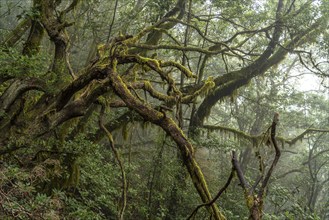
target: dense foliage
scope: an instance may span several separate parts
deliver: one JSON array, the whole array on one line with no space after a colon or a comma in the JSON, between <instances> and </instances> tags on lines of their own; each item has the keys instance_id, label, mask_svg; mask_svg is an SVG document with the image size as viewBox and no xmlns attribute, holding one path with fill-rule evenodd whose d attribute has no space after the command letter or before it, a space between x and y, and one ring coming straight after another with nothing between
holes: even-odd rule
<instances>
[{"instance_id":1,"label":"dense foliage","mask_svg":"<svg viewBox=\"0 0 329 220\"><path fill-rule=\"evenodd\" d=\"M0 0L0 219L231 219L329 219L329 99L328 30L329 2L325 0L271 0L267 1L245 0L230 1L222 0L201 1L171 0L82 1L78 0Z\"/></svg>"}]
</instances>

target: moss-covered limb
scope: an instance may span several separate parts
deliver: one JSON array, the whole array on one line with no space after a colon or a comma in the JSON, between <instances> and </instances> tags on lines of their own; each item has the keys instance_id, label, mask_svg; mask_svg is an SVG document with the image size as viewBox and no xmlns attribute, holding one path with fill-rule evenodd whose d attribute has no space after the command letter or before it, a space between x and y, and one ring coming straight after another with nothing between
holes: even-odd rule
<instances>
[{"instance_id":1,"label":"moss-covered limb","mask_svg":"<svg viewBox=\"0 0 329 220\"><path fill-rule=\"evenodd\" d=\"M81 96L74 100L72 100L68 103L61 110L57 111L52 103L42 106L46 109L40 109L33 111L29 112L27 117L34 122L28 124L26 128L23 129L23 133L28 134L31 138L40 136L48 133L65 122L71 119L85 115L90 106L96 101L98 97L109 91L110 87L108 86L109 80L105 79L104 81L99 83L92 90L82 94ZM19 120L28 120L23 117Z\"/></svg>"},{"instance_id":2,"label":"moss-covered limb","mask_svg":"<svg viewBox=\"0 0 329 220\"><path fill-rule=\"evenodd\" d=\"M69 42L69 37L65 30L65 28L72 25L61 19L64 19L64 17L58 18L57 13L57 7L60 1L53 1L48 0L39 2L40 12L40 19L43 26L46 30L50 39L55 45L55 51L53 61L50 70L55 74L56 78L56 82L55 82L57 86L62 86L68 79L66 74L69 73L67 63L68 58L67 57L67 50ZM75 7L75 0L72 5Z\"/></svg>"},{"instance_id":3,"label":"moss-covered limb","mask_svg":"<svg viewBox=\"0 0 329 220\"><path fill-rule=\"evenodd\" d=\"M125 208L126 208L127 198L127 185L126 174L124 168L122 159L119 152L116 148L114 144L114 141L111 133L107 129L104 124L104 117L105 107L106 106L102 105L100 114L99 119L99 125L101 129L105 132L110 144L111 148L111 149L113 152L117 162L119 164L121 175L122 192L121 193L121 205L120 210L118 214L118 220L123 220Z\"/></svg>"},{"instance_id":4,"label":"moss-covered limb","mask_svg":"<svg viewBox=\"0 0 329 220\"><path fill-rule=\"evenodd\" d=\"M192 102L194 99L203 94L207 94L215 85L215 84L210 76L205 82L201 88L193 92L192 94L183 96L181 100L181 103L185 103L186 104Z\"/></svg>"},{"instance_id":5,"label":"moss-covered limb","mask_svg":"<svg viewBox=\"0 0 329 220\"><path fill-rule=\"evenodd\" d=\"M147 81L141 82L130 84L126 85L129 87L127 88L139 89L143 89L148 92L151 96L159 100L163 101L167 103L174 103L176 100L177 99L173 96L167 95L157 91L158 90L155 90L150 82L146 80Z\"/></svg>"},{"instance_id":6,"label":"moss-covered limb","mask_svg":"<svg viewBox=\"0 0 329 220\"><path fill-rule=\"evenodd\" d=\"M223 50L211 51L206 49L198 48L200 47L187 46L187 47L176 45L166 45L162 44L158 45L142 44L132 43L127 43L127 46L132 47L134 47L146 50L157 50L161 49L170 50L175 50L189 52L197 52L205 54L214 55L215 55L219 54L223 52Z\"/></svg>"},{"instance_id":7,"label":"moss-covered limb","mask_svg":"<svg viewBox=\"0 0 329 220\"><path fill-rule=\"evenodd\" d=\"M264 56L257 59L255 62L248 66L239 70L228 73L218 77L214 80L217 86L236 80L243 77L252 79L251 78L255 76L260 75L273 66L276 65L282 61L288 53L305 41L305 38L310 35L320 27L323 22L323 18L316 21L313 25L303 32L302 32L297 35L291 40L280 46L280 48L271 56L267 59L267 63L263 61L266 59Z\"/></svg>"},{"instance_id":8,"label":"moss-covered limb","mask_svg":"<svg viewBox=\"0 0 329 220\"><path fill-rule=\"evenodd\" d=\"M46 91L47 89L46 83L41 80L36 78L27 77L29 78L27 78L14 80L1 96L0 99L0 111L2 111L6 112L15 101L16 100L23 94L28 91L33 90Z\"/></svg>"},{"instance_id":9,"label":"moss-covered limb","mask_svg":"<svg viewBox=\"0 0 329 220\"><path fill-rule=\"evenodd\" d=\"M252 143L258 143L262 140L264 135L262 134L256 135L250 135L242 131L229 127L222 126L218 125L203 125L202 128L204 128L210 131L214 131L214 130L233 133L231 134L235 135L239 136L237 137L243 138L251 142ZM308 128L303 132L299 135L292 139L287 139L287 138L279 136L275 138L282 143L286 143L290 145L294 145L297 142L303 139L307 134L315 132L316 133L329 133L329 129L324 129Z\"/></svg>"},{"instance_id":10,"label":"moss-covered limb","mask_svg":"<svg viewBox=\"0 0 329 220\"><path fill-rule=\"evenodd\" d=\"M161 67L175 67L181 71L185 75L190 78L194 78L196 77L192 72L182 65L176 62L172 61L166 61L164 62L160 60L149 58L144 57L136 55L130 55L128 56L124 56L119 59L118 63L136 62L142 65L146 65L159 74L161 78L165 80L169 85L169 89L173 89L176 95L182 96L181 91L176 87L174 79L168 74L163 71ZM177 97L166 95L156 91L151 85L148 80L142 83L135 83L128 86L135 88L144 89L150 93L150 95L166 102L172 102L177 100ZM181 101L183 103L189 103L200 94L205 93L214 86L213 82L210 77L202 87L194 92L193 94L184 96Z\"/></svg>"},{"instance_id":11,"label":"moss-covered limb","mask_svg":"<svg viewBox=\"0 0 329 220\"><path fill-rule=\"evenodd\" d=\"M128 123L134 121L140 121L144 120L133 111L130 110L120 115L116 118L112 120L111 120L104 125L108 131L109 130L111 132L120 128L126 123ZM89 139L97 143L100 141L101 141L105 134L104 130L100 129L98 130L97 130L95 134L90 136Z\"/></svg>"},{"instance_id":12,"label":"moss-covered limb","mask_svg":"<svg viewBox=\"0 0 329 220\"><path fill-rule=\"evenodd\" d=\"M77 117L85 115L85 114L88 109L97 99L99 97L110 90L111 88L109 87L110 83L110 79L104 79L103 81L96 84L94 88L93 88L89 91L87 91L79 96L76 100L70 102L62 109L54 114L49 115L48 119L50 125L47 132L52 129L53 129L68 120Z\"/></svg>"},{"instance_id":13,"label":"moss-covered limb","mask_svg":"<svg viewBox=\"0 0 329 220\"><path fill-rule=\"evenodd\" d=\"M154 89L149 81L143 81L145 82L140 82L131 84L127 84L128 88L141 89L143 89L148 92L151 96L168 104L174 104L178 101L179 97L175 96L169 95L164 94ZM209 82L205 83L201 88L192 94L190 95L186 95L181 98L180 101L183 104L187 104L191 103L194 99L202 94L206 94L213 86L214 84L210 79Z\"/></svg>"},{"instance_id":14,"label":"moss-covered limb","mask_svg":"<svg viewBox=\"0 0 329 220\"><path fill-rule=\"evenodd\" d=\"M98 97L110 90L108 78L97 83L88 91L86 91L74 100L70 100L70 98L58 96L60 97L56 99L51 97L40 100L42 103L37 103L35 108L32 109L18 119L24 125L25 120L30 120L34 121L21 128L22 135L27 135L32 138L45 134L56 128L56 127L69 120L84 115L92 103L96 101ZM28 80L32 79L25 79L26 82L31 83L26 85L25 84L9 87L2 97L2 103L4 110L8 109L12 102L17 99L17 97L26 91L32 88L43 90L45 86L37 84L38 80L33 84ZM103 75L100 73L96 70L83 76L69 86L68 91L64 90L68 96L73 95L84 85L87 85L87 81L96 76ZM62 107L57 110L55 107L58 100L66 100ZM116 101L113 105L116 106L122 106L124 103Z\"/></svg>"},{"instance_id":15,"label":"moss-covered limb","mask_svg":"<svg viewBox=\"0 0 329 220\"><path fill-rule=\"evenodd\" d=\"M104 79L106 76L106 71L101 69L94 65L89 65L86 69L82 70L79 75L80 75L77 79L73 81L61 91L60 92L56 97L58 97L56 99L55 108L57 111L63 108L74 95L77 92L84 88L94 80Z\"/></svg>"},{"instance_id":16,"label":"moss-covered limb","mask_svg":"<svg viewBox=\"0 0 329 220\"><path fill-rule=\"evenodd\" d=\"M174 78L170 76L170 74L166 72L160 67L161 61L156 59L148 58L137 55L124 55L119 57L118 58L118 64L129 63L136 63L147 66L148 67L157 73L158 73L161 78L162 79L167 82L168 86L168 93L172 91L177 95L181 96L182 95L180 90L176 87L176 84Z\"/></svg>"},{"instance_id":17,"label":"moss-covered limb","mask_svg":"<svg viewBox=\"0 0 329 220\"><path fill-rule=\"evenodd\" d=\"M308 40L307 36L314 33L322 25L324 21L324 17L322 17L319 19L305 31L298 34L290 41L285 44L285 46L281 46L272 56L270 52L273 49L269 49L265 54L269 55L267 56L263 55L253 63L246 67L240 70L228 73L215 79L216 88L213 92L208 94L199 107L197 111L191 120L190 127L190 133L195 135L195 128L202 126L204 120L210 113L212 107L220 100L227 96L231 95L234 91L243 86L247 84L252 78L256 76L261 75L267 71L271 67L280 63L291 50L302 43Z\"/></svg>"},{"instance_id":18,"label":"moss-covered limb","mask_svg":"<svg viewBox=\"0 0 329 220\"><path fill-rule=\"evenodd\" d=\"M190 134L195 135L196 133L196 128L201 127L202 127L205 118L210 115L211 111L211 109L218 101L227 96L233 94L231 93L240 87L248 83L249 80L245 78L241 78L241 79L234 81L231 82L223 86L219 87L213 91L209 92L203 101L198 108L196 112L191 119L190 123L189 132Z\"/></svg>"},{"instance_id":19,"label":"moss-covered limb","mask_svg":"<svg viewBox=\"0 0 329 220\"><path fill-rule=\"evenodd\" d=\"M289 140L282 137L277 137L277 141L278 140L282 142L288 143L289 145L293 145L298 141L302 140L305 136L306 135L309 133L315 132L318 133L329 133L329 129L319 129L313 128L309 128L307 129L303 132L294 138Z\"/></svg>"},{"instance_id":20,"label":"moss-covered limb","mask_svg":"<svg viewBox=\"0 0 329 220\"><path fill-rule=\"evenodd\" d=\"M232 94L232 92L241 87L247 84L252 78L256 76L261 75L267 71L271 67L278 64L285 58L286 54L302 43L304 43L308 40L307 37L319 28L324 22L325 18L321 17L310 26L309 28L295 36L291 41L285 43L285 46L281 46L275 53L274 50L274 45L278 44L278 36L280 31L280 27L276 27L278 30L275 35L276 41L272 39L269 43L267 48L259 58L254 62L248 66L240 70L228 73L215 79L216 87L215 91L207 96L201 104L198 109L191 121L190 129L190 133L193 134L196 127L201 126L204 120L210 113L211 109L218 101L227 96ZM277 26L281 26L282 25L279 20Z\"/></svg>"},{"instance_id":21,"label":"moss-covered limb","mask_svg":"<svg viewBox=\"0 0 329 220\"><path fill-rule=\"evenodd\" d=\"M203 202L209 202L211 198L208 188L201 170L194 158L193 151L193 147L185 135L182 131L172 119L167 117L161 112L157 111L148 105L135 98L118 74L112 68L108 68L108 73L113 89L118 96L126 103L129 108L135 111L139 114L146 120L151 122L159 126L174 140L178 147L181 153L184 163L199 194ZM211 208L211 212L215 219L226 219L220 212L216 204L212 204Z\"/></svg>"},{"instance_id":22,"label":"moss-covered limb","mask_svg":"<svg viewBox=\"0 0 329 220\"><path fill-rule=\"evenodd\" d=\"M78 99L67 104L63 109L58 112L52 111L47 112L43 114L35 116L35 114L29 115L31 116L24 116L18 120L33 120L32 123L27 124L27 127L21 128L18 135L22 137L28 137L29 140L32 140L36 137L38 137L48 133L65 122L69 120L80 116L84 116L88 111L89 107L102 92L108 91L104 89L96 89L95 91L90 93L85 99ZM0 150L0 154L3 153L3 154L10 153L21 148L29 147L30 145L28 141L24 141L24 143L19 145L19 146L11 144L7 149ZM0 144L5 146L6 137L0 137ZM122 120L118 125L122 125ZM101 133L98 137L102 135ZM25 118L29 117L29 119ZM11 128L9 127L7 130Z\"/></svg>"},{"instance_id":23,"label":"moss-covered limb","mask_svg":"<svg viewBox=\"0 0 329 220\"><path fill-rule=\"evenodd\" d=\"M12 47L19 41L26 31L30 28L31 24L31 19L29 18L25 18L9 33L1 43L0 45L4 46L5 47Z\"/></svg>"},{"instance_id":24,"label":"moss-covered limb","mask_svg":"<svg viewBox=\"0 0 329 220\"><path fill-rule=\"evenodd\" d=\"M202 127L210 131L219 130L217 131L229 132L233 134L239 136L237 137L243 138L251 142L255 141L253 140L258 140L262 135L257 136L253 136L246 133L242 131L229 127L222 126L218 125L203 125Z\"/></svg>"},{"instance_id":25,"label":"moss-covered limb","mask_svg":"<svg viewBox=\"0 0 329 220\"><path fill-rule=\"evenodd\" d=\"M162 67L166 67L171 66L175 67L183 73L186 77L191 78L196 78L196 75L191 72L191 71L181 64L177 62L171 61L166 61L164 62L160 62L160 66Z\"/></svg>"},{"instance_id":26,"label":"moss-covered limb","mask_svg":"<svg viewBox=\"0 0 329 220\"><path fill-rule=\"evenodd\" d=\"M173 61L164 61L156 59L144 57L139 55L128 55L126 56L122 56L118 58L118 63L120 64L134 62L138 63L142 65L146 65L152 69L153 70L160 74L161 77L165 79L168 83L173 83L173 80L169 78L168 74L164 73L164 72L161 67L174 67L176 68L185 75L189 78L196 78L196 74L195 76L191 71L181 64L177 62Z\"/></svg>"}]
</instances>

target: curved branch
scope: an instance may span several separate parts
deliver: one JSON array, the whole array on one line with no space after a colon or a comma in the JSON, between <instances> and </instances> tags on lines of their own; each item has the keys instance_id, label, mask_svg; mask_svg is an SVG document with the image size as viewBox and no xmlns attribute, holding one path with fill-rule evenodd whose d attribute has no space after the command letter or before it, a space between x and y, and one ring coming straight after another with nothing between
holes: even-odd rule
<instances>
[{"instance_id":1,"label":"curved branch","mask_svg":"<svg viewBox=\"0 0 329 220\"><path fill-rule=\"evenodd\" d=\"M275 113L273 119L273 121L271 127L271 131L270 135L271 141L275 150L275 156L273 161L269 169L266 174L259 191L258 196L258 197L262 199L266 188L268 185L269 180L279 159L281 155L281 152L278 146L276 139L276 127L278 123L279 119L279 114L277 113Z\"/></svg>"},{"instance_id":2,"label":"curved branch","mask_svg":"<svg viewBox=\"0 0 329 220\"><path fill-rule=\"evenodd\" d=\"M194 158L193 154L194 150L192 145L184 134L174 121L170 118L166 117L164 113L158 111L143 103L139 100L134 97L129 90L118 74L114 71L116 67L108 68L108 75L111 81L111 84L115 92L127 105L131 109L132 109L142 116L145 120L149 121L159 126L174 140L178 147L180 151L185 165L192 179L192 181L200 196L203 202L208 202L212 200L211 196L204 178L203 174ZM215 204L212 204L209 210L213 215L215 219L226 219L219 210Z\"/></svg>"},{"instance_id":3,"label":"curved branch","mask_svg":"<svg viewBox=\"0 0 329 220\"><path fill-rule=\"evenodd\" d=\"M236 171L238 178L243 189L246 194L250 193L248 192L250 187L249 184L245 178L242 170L240 166L239 162L237 158L237 155L235 151L232 151L232 164L234 168Z\"/></svg>"},{"instance_id":4,"label":"curved branch","mask_svg":"<svg viewBox=\"0 0 329 220\"><path fill-rule=\"evenodd\" d=\"M46 92L47 88L46 84L41 80L36 78L26 78L24 79L18 79L13 82L6 90L2 95L0 98L0 110L6 112L15 101L16 100L23 94L28 91L32 90L36 90Z\"/></svg>"},{"instance_id":5,"label":"curved branch","mask_svg":"<svg viewBox=\"0 0 329 220\"><path fill-rule=\"evenodd\" d=\"M105 70L103 70L97 67L97 65L92 65L83 70L82 73L78 78L72 82L66 87L57 95L55 107L57 111L63 108L69 101L75 93L82 89L94 80L103 79L107 76Z\"/></svg>"},{"instance_id":6,"label":"curved branch","mask_svg":"<svg viewBox=\"0 0 329 220\"><path fill-rule=\"evenodd\" d=\"M234 176L235 170L234 166L232 166L232 169L227 181L226 182L224 186L219 190L217 194L212 200L207 203L204 203L197 206L190 215L187 219L188 220L194 217L199 209L205 206L209 206L213 204L221 195L228 187L230 184Z\"/></svg>"},{"instance_id":7,"label":"curved branch","mask_svg":"<svg viewBox=\"0 0 329 220\"><path fill-rule=\"evenodd\" d=\"M329 133L329 129L319 129L313 128L309 128L307 129L299 135L296 137L290 140L287 140L283 138L279 137L277 139L281 141L283 141L289 144L289 145L293 145L298 141L302 139L309 133L315 132L324 133Z\"/></svg>"},{"instance_id":8,"label":"curved branch","mask_svg":"<svg viewBox=\"0 0 329 220\"><path fill-rule=\"evenodd\" d=\"M279 38L282 31L282 24L279 16L279 20L277 22L273 36L266 49L260 57L248 66L237 71L234 71L220 76L214 80L217 88L204 99L191 121L189 130L190 129L189 133L194 134L197 127L202 126L204 120L210 113L211 109L218 101L227 96L232 94L232 92L241 87L247 84L250 80L256 76L264 74L268 69L282 61L288 53L290 51L297 46L301 45L300 44L308 41L307 37L316 31L320 27L322 23L326 21L325 17L321 17L316 21L306 30L302 32L297 35L290 41L286 43L284 47L279 47L277 51L273 53L275 48L278 44Z\"/></svg>"},{"instance_id":9,"label":"curved branch","mask_svg":"<svg viewBox=\"0 0 329 220\"><path fill-rule=\"evenodd\" d=\"M204 49L197 47L187 46L187 47L176 45L157 45L141 44L131 43L127 43L128 46L133 47L134 47L146 50L152 50L165 49L183 51L198 52L200 53L212 55L216 55L221 53L226 50L221 49L217 50L212 50Z\"/></svg>"}]
</instances>

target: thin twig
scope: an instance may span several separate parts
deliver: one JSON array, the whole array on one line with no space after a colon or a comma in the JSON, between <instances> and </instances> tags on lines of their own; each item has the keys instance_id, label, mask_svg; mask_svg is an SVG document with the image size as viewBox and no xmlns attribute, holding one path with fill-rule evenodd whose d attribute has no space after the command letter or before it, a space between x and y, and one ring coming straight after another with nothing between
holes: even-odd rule
<instances>
[{"instance_id":1,"label":"thin twig","mask_svg":"<svg viewBox=\"0 0 329 220\"><path fill-rule=\"evenodd\" d=\"M109 131L104 125L104 118L103 120L105 109L105 105L102 105L100 114L99 119L99 125L101 129L103 129L107 136L110 143L111 148L118 163L120 168L122 181L122 188L121 199L122 201L121 208L118 214L118 218L119 220L123 220L124 212L126 207L127 199L126 200L127 194L127 184L126 175L124 169L123 163L120 157L120 155L117 149L115 148L113 139L112 135Z\"/></svg>"},{"instance_id":2,"label":"thin twig","mask_svg":"<svg viewBox=\"0 0 329 220\"><path fill-rule=\"evenodd\" d=\"M202 207L207 206L211 206L221 195L228 187L230 185L232 178L233 180L235 169L233 165L232 168L232 169L229 177L227 181L224 186L220 189L216 196L210 201L209 202L198 205L187 219L188 220L195 216L198 210Z\"/></svg>"}]
</instances>

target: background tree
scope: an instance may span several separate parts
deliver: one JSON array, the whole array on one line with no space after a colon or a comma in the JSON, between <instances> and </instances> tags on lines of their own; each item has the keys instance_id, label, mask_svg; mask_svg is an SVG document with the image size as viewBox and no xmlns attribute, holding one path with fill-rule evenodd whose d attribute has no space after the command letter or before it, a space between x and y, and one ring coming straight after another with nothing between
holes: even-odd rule
<instances>
[{"instance_id":1,"label":"background tree","mask_svg":"<svg viewBox=\"0 0 329 220\"><path fill-rule=\"evenodd\" d=\"M266 132L274 112L280 112L280 123L277 129L277 138L282 154L277 166L265 185L261 218L306 218L310 216L325 218L328 214L326 196L328 189L327 164L328 98L322 94L326 90L303 94L293 81L305 74L318 75L325 83L328 68L327 55L327 38L328 2L278 0L261 3L257 1L134 1L102 1L56 0L10 1L2 0L1 4L0 101L0 149L1 159L0 172L3 177L0 186L0 216L4 218L27 218L172 219L187 218L201 202L206 208L198 211L194 217L203 218L210 215L214 219L240 219L249 215L238 180L227 178L231 172L231 150L238 152L234 159L242 166L239 170L247 180L256 180L272 163L273 149L266 147ZM216 194L225 190L228 194ZM307 201L301 201L306 194ZM292 199L284 195L288 192Z\"/></svg>"}]
</instances>

